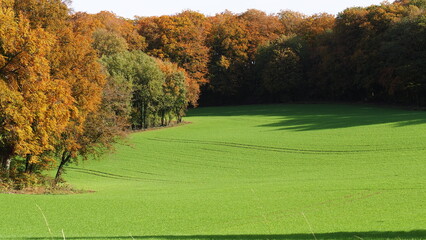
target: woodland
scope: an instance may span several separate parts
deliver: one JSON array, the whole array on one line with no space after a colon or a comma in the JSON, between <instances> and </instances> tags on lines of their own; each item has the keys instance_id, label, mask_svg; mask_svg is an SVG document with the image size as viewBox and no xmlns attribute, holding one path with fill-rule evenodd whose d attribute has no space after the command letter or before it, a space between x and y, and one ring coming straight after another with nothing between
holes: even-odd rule
<instances>
[{"instance_id":1,"label":"woodland","mask_svg":"<svg viewBox=\"0 0 426 240\"><path fill-rule=\"evenodd\" d=\"M188 108L202 106L326 101L339 102L366 102L425 107L426 100L426 0L398 0L364 8L356 7L347 9L336 16L324 13L309 16L288 10L269 15L259 10L251 9L243 13L224 12L211 17L189 10L171 16L123 18L109 12L94 14L73 11L65 0L0 0L0 191L18 190L39 186L57 186L64 182L61 177L67 165L95 157L112 150L130 131L180 124Z\"/></svg>"}]
</instances>

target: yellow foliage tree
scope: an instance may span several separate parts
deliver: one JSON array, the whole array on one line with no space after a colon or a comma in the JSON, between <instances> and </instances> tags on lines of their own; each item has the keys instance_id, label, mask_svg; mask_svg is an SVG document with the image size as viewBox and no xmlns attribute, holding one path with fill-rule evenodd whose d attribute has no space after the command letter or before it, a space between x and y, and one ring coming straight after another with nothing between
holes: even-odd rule
<instances>
[{"instance_id":1,"label":"yellow foliage tree","mask_svg":"<svg viewBox=\"0 0 426 240\"><path fill-rule=\"evenodd\" d=\"M73 101L67 82L61 79L52 79L50 75L49 57L56 42L55 36L49 33L40 27L31 27L30 21L21 13L17 14L14 8L15 4L14 0L2 0L0 8L0 110L0 146L2 154L2 162L3 168L8 175L13 156L29 157L27 162L38 164L41 168L46 167L51 160L45 156L45 152L53 150L56 141L64 130L70 118ZM35 156L32 160L29 156Z\"/></svg>"}]
</instances>

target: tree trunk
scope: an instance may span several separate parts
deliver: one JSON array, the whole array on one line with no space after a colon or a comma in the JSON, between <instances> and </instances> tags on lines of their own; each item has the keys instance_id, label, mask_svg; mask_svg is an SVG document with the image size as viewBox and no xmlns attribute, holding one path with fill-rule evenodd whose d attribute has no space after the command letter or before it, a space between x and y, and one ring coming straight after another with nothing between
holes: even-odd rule
<instances>
[{"instance_id":1,"label":"tree trunk","mask_svg":"<svg viewBox=\"0 0 426 240\"><path fill-rule=\"evenodd\" d=\"M161 113L161 126L165 126L166 125L165 122L166 122L165 119L165 110L162 110Z\"/></svg>"},{"instance_id":2,"label":"tree trunk","mask_svg":"<svg viewBox=\"0 0 426 240\"><path fill-rule=\"evenodd\" d=\"M169 113L167 120L167 126L169 126L171 124L172 118L170 114Z\"/></svg>"},{"instance_id":3,"label":"tree trunk","mask_svg":"<svg viewBox=\"0 0 426 240\"><path fill-rule=\"evenodd\" d=\"M143 123L142 128L146 129L147 127L148 129L147 116L147 108L148 108L147 104L143 104Z\"/></svg>"},{"instance_id":4,"label":"tree trunk","mask_svg":"<svg viewBox=\"0 0 426 240\"><path fill-rule=\"evenodd\" d=\"M178 124L182 122L182 117L179 112L176 114L177 122Z\"/></svg>"},{"instance_id":5,"label":"tree trunk","mask_svg":"<svg viewBox=\"0 0 426 240\"><path fill-rule=\"evenodd\" d=\"M140 128L143 129L144 127L144 113L145 115L144 110L144 105L142 102L140 105Z\"/></svg>"},{"instance_id":6,"label":"tree trunk","mask_svg":"<svg viewBox=\"0 0 426 240\"><path fill-rule=\"evenodd\" d=\"M9 178L10 176L10 172L12 157L12 148L4 147L5 148L0 148L0 169L3 174L2 174L5 178Z\"/></svg>"},{"instance_id":7,"label":"tree trunk","mask_svg":"<svg viewBox=\"0 0 426 240\"><path fill-rule=\"evenodd\" d=\"M2 169L2 170L6 168L6 162L7 158L5 156L1 156L0 154L0 161L1 159L0 164L0 169Z\"/></svg>"},{"instance_id":8,"label":"tree trunk","mask_svg":"<svg viewBox=\"0 0 426 240\"><path fill-rule=\"evenodd\" d=\"M32 156L33 155L28 154L26 157L25 173L31 173L32 168L31 167L31 162L30 164Z\"/></svg>"},{"instance_id":9,"label":"tree trunk","mask_svg":"<svg viewBox=\"0 0 426 240\"><path fill-rule=\"evenodd\" d=\"M7 158L5 161L4 172L5 170L5 177L8 178L10 177L10 172L11 158Z\"/></svg>"},{"instance_id":10,"label":"tree trunk","mask_svg":"<svg viewBox=\"0 0 426 240\"><path fill-rule=\"evenodd\" d=\"M54 182L54 186L56 186L60 179L61 175L62 175L64 166L70 161L71 157L71 155L66 152L64 152L61 158L61 161L59 166L58 167L55 177Z\"/></svg>"}]
</instances>

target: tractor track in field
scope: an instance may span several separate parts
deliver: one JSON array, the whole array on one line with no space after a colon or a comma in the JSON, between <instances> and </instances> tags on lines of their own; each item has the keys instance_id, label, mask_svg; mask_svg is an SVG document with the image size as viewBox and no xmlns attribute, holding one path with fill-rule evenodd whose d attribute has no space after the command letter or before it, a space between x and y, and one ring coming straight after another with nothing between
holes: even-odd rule
<instances>
[{"instance_id":1,"label":"tractor track in field","mask_svg":"<svg viewBox=\"0 0 426 240\"><path fill-rule=\"evenodd\" d=\"M190 182L180 181L170 180L160 179L150 178L146 178L130 176L119 175L105 172L87 169L71 167L67 168L73 171L82 173L96 176L106 178L131 181L143 182L148 181L159 182L180 183L192 183Z\"/></svg>"},{"instance_id":2,"label":"tractor track in field","mask_svg":"<svg viewBox=\"0 0 426 240\"><path fill-rule=\"evenodd\" d=\"M193 144L210 145L244 149L265 151L274 152L288 153L303 154L356 154L361 153L384 152L391 151L414 150L405 148L401 149L382 149L360 150L325 150L303 149L279 147L264 146L260 145L244 144L230 142L216 141L194 140L184 139L162 138L147 138L148 140L162 142L174 143ZM420 150L425 150L424 148Z\"/></svg>"},{"instance_id":3,"label":"tractor track in field","mask_svg":"<svg viewBox=\"0 0 426 240\"><path fill-rule=\"evenodd\" d=\"M127 169L121 169L129 172L132 172L146 175L157 176L165 176L165 175L153 173L146 172L133 170Z\"/></svg>"}]
</instances>

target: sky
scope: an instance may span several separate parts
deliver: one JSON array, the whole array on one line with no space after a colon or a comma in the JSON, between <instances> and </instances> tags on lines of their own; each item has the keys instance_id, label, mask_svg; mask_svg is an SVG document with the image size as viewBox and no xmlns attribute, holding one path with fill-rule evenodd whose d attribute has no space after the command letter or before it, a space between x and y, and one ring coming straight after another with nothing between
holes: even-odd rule
<instances>
[{"instance_id":1,"label":"sky","mask_svg":"<svg viewBox=\"0 0 426 240\"><path fill-rule=\"evenodd\" d=\"M336 14L349 7L358 6L369 6L375 4L379 4L384 0L207 0L116 0L72 0L71 8L77 11L81 11L91 13L96 13L105 10L113 12L122 17L129 18L134 18L134 16L149 16L172 15L188 9L197 11L209 15L213 15L224 11L229 10L235 13L240 13L252 8L264 11L268 13L277 13L281 10L291 10L301 12L310 15L315 13L328 12L326 13Z\"/></svg>"}]
</instances>

